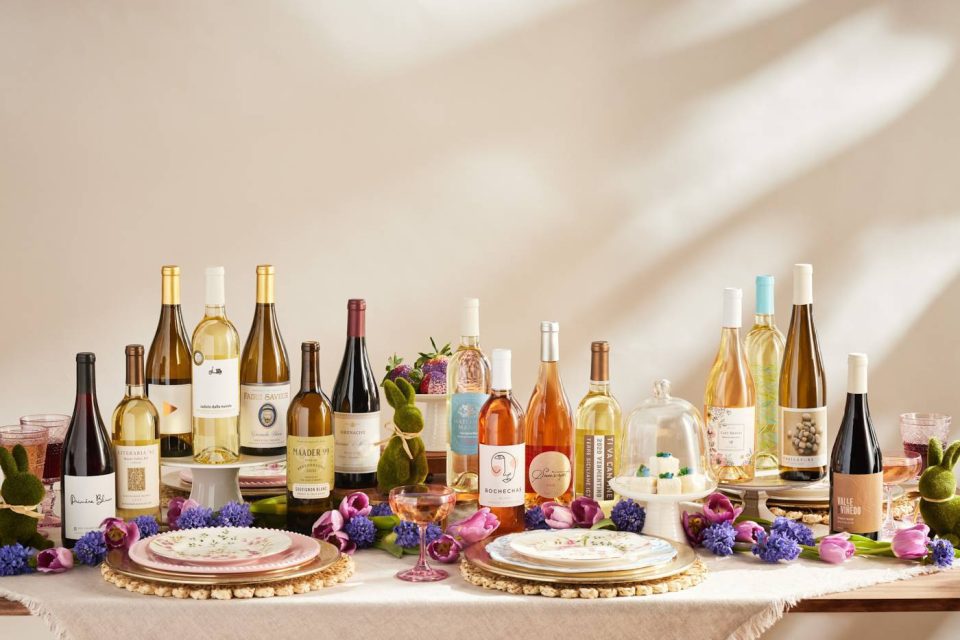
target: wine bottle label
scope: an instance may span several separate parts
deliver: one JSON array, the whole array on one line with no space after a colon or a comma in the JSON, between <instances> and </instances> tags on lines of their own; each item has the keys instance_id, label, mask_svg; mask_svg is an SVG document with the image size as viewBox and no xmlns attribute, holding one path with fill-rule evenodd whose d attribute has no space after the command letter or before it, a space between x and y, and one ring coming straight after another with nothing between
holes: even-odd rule
<instances>
[{"instance_id":1,"label":"wine bottle label","mask_svg":"<svg viewBox=\"0 0 960 640\"><path fill-rule=\"evenodd\" d=\"M349 413L333 412L333 425L335 437L335 471L339 473L376 473L380 455L380 447L376 444L380 439L380 411L367 413Z\"/></svg>"},{"instance_id":2,"label":"wine bottle label","mask_svg":"<svg viewBox=\"0 0 960 640\"><path fill-rule=\"evenodd\" d=\"M287 436L287 487L295 499L320 499L329 497L334 483L334 468L335 436L327 436L309 437Z\"/></svg>"},{"instance_id":3,"label":"wine bottle label","mask_svg":"<svg viewBox=\"0 0 960 640\"><path fill-rule=\"evenodd\" d=\"M883 476L882 472L870 474L853 474L833 473L831 480L831 530L842 531L854 534L860 534L878 532L882 525Z\"/></svg>"},{"instance_id":4,"label":"wine bottle label","mask_svg":"<svg viewBox=\"0 0 960 640\"><path fill-rule=\"evenodd\" d=\"M513 445L479 445L479 503L481 507L512 507L524 505L524 480L523 465L525 458L525 445L521 443Z\"/></svg>"},{"instance_id":5,"label":"wine bottle label","mask_svg":"<svg viewBox=\"0 0 960 640\"><path fill-rule=\"evenodd\" d=\"M116 473L93 476L80 476L64 475L62 479L63 518L62 527L63 538L77 540L87 533L98 529L104 519L116 516Z\"/></svg>"},{"instance_id":6,"label":"wine bottle label","mask_svg":"<svg viewBox=\"0 0 960 640\"><path fill-rule=\"evenodd\" d=\"M478 451L478 419L480 410L488 398L488 394L472 392L464 392L451 394L450 425L450 447L453 452L460 455L476 455Z\"/></svg>"},{"instance_id":7,"label":"wine bottle label","mask_svg":"<svg viewBox=\"0 0 960 640\"><path fill-rule=\"evenodd\" d=\"M121 509L138 509L157 508L160 504L160 474L159 469L160 451L159 440L152 445L115 445L117 484L117 506Z\"/></svg>"},{"instance_id":8,"label":"wine bottle label","mask_svg":"<svg viewBox=\"0 0 960 640\"><path fill-rule=\"evenodd\" d=\"M528 465L528 479L532 490L538 495L549 499L553 499L563 495L569 488L572 478L572 469L570 458L563 452L552 450L537 452L535 448L527 447L527 457L533 454Z\"/></svg>"},{"instance_id":9,"label":"wine bottle label","mask_svg":"<svg viewBox=\"0 0 960 640\"><path fill-rule=\"evenodd\" d=\"M267 448L284 447L287 424L286 418L291 396L289 382L277 384L243 384L240 388L241 401L240 408L240 446L256 448Z\"/></svg>"},{"instance_id":10,"label":"wine bottle label","mask_svg":"<svg viewBox=\"0 0 960 640\"><path fill-rule=\"evenodd\" d=\"M779 433L778 424L778 402L780 365L778 360L774 362L760 364L751 367L751 373L755 383L756 399L757 452L768 456L775 456L779 455L778 444Z\"/></svg>"},{"instance_id":11,"label":"wine bottle label","mask_svg":"<svg viewBox=\"0 0 960 640\"><path fill-rule=\"evenodd\" d=\"M614 475L614 469L615 435L582 435L582 442L584 455L581 468L577 470L584 476L584 495L597 500L611 500L615 497L613 490L610 486L610 481Z\"/></svg>"},{"instance_id":12,"label":"wine bottle label","mask_svg":"<svg viewBox=\"0 0 960 640\"><path fill-rule=\"evenodd\" d=\"M192 384L147 384L147 395L157 410L159 419L158 424L160 436L191 433L192 428L191 415L191 404Z\"/></svg>"},{"instance_id":13,"label":"wine bottle label","mask_svg":"<svg viewBox=\"0 0 960 640\"><path fill-rule=\"evenodd\" d=\"M827 463L827 407L805 409L781 407L779 411L781 432L780 445L780 463L782 467L803 468L825 467Z\"/></svg>"},{"instance_id":14,"label":"wine bottle label","mask_svg":"<svg viewBox=\"0 0 960 640\"><path fill-rule=\"evenodd\" d=\"M205 359L200 352L195 352L192 367L193 384L192 405L193 418L224 418L237 417L239 413L239 358Z\"/></svg>"},{"instance_id":15,"label":"wine bottle label","mask_svg":"<svg viewBox=\"0 0 960 640\"><path fill-rule=\"evenodd\" d=\"M751 464L754 452L755 432L755 407L729 407L707 406L707 422L706 427L711 464L723 467L739 467Z\"/></svg>"}]
</instances>

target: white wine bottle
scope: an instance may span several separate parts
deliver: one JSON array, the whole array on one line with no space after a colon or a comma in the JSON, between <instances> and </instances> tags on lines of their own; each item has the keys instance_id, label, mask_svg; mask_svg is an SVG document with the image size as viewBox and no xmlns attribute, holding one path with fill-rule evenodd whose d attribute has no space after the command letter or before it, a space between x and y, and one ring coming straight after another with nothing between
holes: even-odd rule
<instances>
[{"instance_id":1,"label":"white wine bottle","mask_svg":"<svg viewBox=\"0 0 960 640\"><path fill-rule=\"evenodd\" d=\"M290 398L290 376L287 352L278 326L274 301L274 266L260 264L257 268L257 300L253 323L243 350L241 361L240 451L248 455L280 455L286 452L286 419Z\"/></svg>"},{"instance_id":2,"label":"white wine bottle","mask_svg":"<svg viewBox=\"0 0 960 640\"><path fill-rule=\"evenodd\" d=\"M575 463L576 495L589 497L598 501L602 506L612 508L614 495L610 482L618 473L622 435L622 413L619 403L611 393L609 373L609 344L605 341L594 341L591 345L591 371L588 391L579 404L576 413L576 438Z\"/></svg>"},{"instance_id":3,"label":"white wine bottle","mask_svg":"<svg viewBox=\"0 0 960 640\"><path fill-rule=\"evenodd\" d=\"M113 431L112 436L116 465L117 518L129 519L143 515L160 517L160 447L158 411L144 393L144 347L140 345L128 345L125 350L126 360L126 394L115 409L112 418Z\"/></svg>"},{"instance_id":4,"label":"white wine bottle","mask_svg":"<svg viewBox=\"0 0 960 640\"><path fill-rule=\"evenodd\" d=\"M193 381L192 407L194 460L205 464L222 464L236 462L239 458L239 336L234 326L226 317L225 306L224 267L208 267L206 271L206 296L204 317L195 329L192 340L193 360L192 377Z\"/></svg>"},{"instance_id":5,"label":"white wine bottle","mask_svg":"<svg viewBox=\"0 0 960 640\"><path fill-rule=\"evenodd\" d=\"M811 264L795 264L794 269L793 311L788 331L779 385L780 465L780 477L785 480L814 482L825 477L827 472L827 409L826 382L812 310L813 296L812 276L813 270Z\"/></svg>"},{"instance_id":6,"label":"white wine bottle","mask_svg":"<svg viewBox=\"0 0 960 640\"><path fill-rule=\"evenodd\" d=\"M746 357L741 345L739 332L742 322L742 290L738 288L725 288L723 294L723 317L720 346L709 375L705 391L704 414L708 439L710 462L720 483L746 482L753 479L755 472L754 460L755 444L755 393L754 384Z\"/></svg>"},{"instance_id":7,"label":"white wine bottle","mask_svg":"<svg viewBox=\"0 0 960 640\"><path fill-rule=\"evenodd\" d=\"M783 356L785 340L783 335L776 325L774 309L774 277L770 275L756 276L756 305L754 325L744 339L744 345L756 391L756 445L755 466L757 475L776 475L779 471L778 457L779 453L779 405L778 401L780 368Z\"/></svg>"}]
</instances>

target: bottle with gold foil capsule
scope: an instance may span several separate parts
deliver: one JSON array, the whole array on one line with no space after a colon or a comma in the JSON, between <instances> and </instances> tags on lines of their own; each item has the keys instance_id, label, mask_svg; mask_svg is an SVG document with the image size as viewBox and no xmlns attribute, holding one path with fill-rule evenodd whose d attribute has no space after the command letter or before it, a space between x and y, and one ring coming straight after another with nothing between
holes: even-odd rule
<instances>
[{"instance_id":1,"label":"bottle with gold foil capsule","mask_svg":"<svg viewBox=\"0 0 960 640\"><path fill-rule=\"evenodd\" d=\"M573 498L574 422L568 399L563 387L558 367L559 353L559 323L545 320L541 325L541 359L537 381L525 415L526 501L527 507L552 501L569 504Z\"/></svg>"},{"instance_id":2,"label":"bottle with gold foil capsule","mask_svg":"<svg viewBox=\"0 0 960 640\"><path fill-rule=\"evenodd\" d=\"M300 389L291 402L286 415L287 489L287 529L310 535L314 523L322 513L333 508L332 495L334 484L334 435L331 403L321 388L319 370L319 343L310 341L301 343L302 368Z\"/></svg>"},{"instance_id":3,"label":"bottle with gold foil capsule","mask_svg":"<svg viewBox=\"0 0 960 640\"><path fill-rule=\"evenodd\" d=\"M753 326L744 339L744 346L754 383L756 399L756 433L757 449L755 457L756 475L777 475L779 468L779 378L785 343L784 336L776 325L774 311L774 277L770 275L758 275L756 279L756 307Z\"/></svg>"},{"instance_id":4,"label":"bottle with gold foil capsule","mask_svg":"<svg viewBox=\"0 0 960 640\"><path fill-rule=\"evenodd\" d=\"M241 356L240 383L240 450L243 454L259 456L281 455L287 451L286 442L287 409L290 402L290 375L287 352L278 325L275 306L275 271L273 265L258 265L257 269L256 304L253 322Z\"/></svg>"},{"instance_id":5,"label":"bottle with gold foil capsule","mask_svg":"<svg viewBox=\"0 0 960 640\"><path fill-rule=\"evenodd\" d=\"M192 455L192 414L191 409L192 373L190 339L183 322L180 301L180 268L175 265L162 266L162 305L158 326L146 358L146 392L158 413L162 457L183 457Z\"/></svg>"},{"instance_id":6,"label":"bottle with gold foil capsule","mask_svg":"<svg viewBox=\"0 0 960 640\"><path fill-rule=\"evenodd\" d=\"M128 519L143 515L160 517L160 442L157 410L145 394L144 375L144 347L140 345L128 345L125 350L126 358L126 391L124 397L113 412L112 421L112 440L116 462L116 479L117 517Z\"/></svg>"},{"instance_id":7,"label":"bottle with gold foil capsule","mask_svg":"<svg viewBox=\"0 0 960 640\"><path fill-rule=\"evenodd\" d=\"M614 495L610 482L618 473L622 428L622 412L618 401L611 395L609 376L609 344L605 341L596 341L591 344L591 372L588 392L580 402L576 414L576 452L575 463L576 495L590 497L605 507L612 507Z\"/></svg>"},{"instance_id":8,"label":"bottle with gold foil capsule","mask_svg":"<svg viewBox=\"0 0 960 640\"><path fill-rule=\"evenodd\" d=\"M755 442L755 389L747 360L740 341L739 331L742 323L742 290L737 288L726 288L723 293L722 329L719 348L707 381L704 404L704 414L710 462L720 483L737 483L751 481L755 474L754 462Z\"/></svg>"}]
</instances>

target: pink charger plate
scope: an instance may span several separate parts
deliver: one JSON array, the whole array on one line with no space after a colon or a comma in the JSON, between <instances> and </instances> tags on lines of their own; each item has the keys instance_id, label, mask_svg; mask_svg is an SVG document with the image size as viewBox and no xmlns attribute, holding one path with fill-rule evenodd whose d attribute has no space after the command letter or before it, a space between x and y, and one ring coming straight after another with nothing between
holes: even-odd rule
<instances>
[{"instance_id":1,"label":"pink charger plate","mask_svg":"<svg viewBox=\"0 0 960 640\"><path fill-rule=\"evenodd\" d=\"M315 539L298 533L284 532L291 537L292 544L285 552L256 560L227 564L196 564L163 558L153 553L148 547L153 538L141 539L129 549L128 554L131 560L142 566L163 571L190 574L251 573L287 568L311 560L319 554L320 546Z\"/></svg>"}]
</instances>

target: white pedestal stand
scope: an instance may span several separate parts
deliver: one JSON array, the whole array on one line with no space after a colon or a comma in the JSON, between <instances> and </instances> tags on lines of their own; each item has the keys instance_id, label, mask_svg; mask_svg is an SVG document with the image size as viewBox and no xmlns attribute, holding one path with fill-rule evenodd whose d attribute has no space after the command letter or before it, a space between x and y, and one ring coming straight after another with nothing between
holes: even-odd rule
<instances>
[{"instance_id":1,"label":"white pedestal stand","mask_svg":"<svg viewBox=\"0 0 960 640\"><path fill-rule=\"evenodd\" d=\"M769 492L775 492L806 487L821 481L791 481L783 480L776 476L759 476L747 483L721 483L718 487L725 492L739 495L743 503L743 510L741 517L753 520L761 519L771 521L776 517L768 508L766 502L769 496Z\"/></svg>"},{"instance_id":2,"label":"white pedestal stand","mask_svg":"<svg viewBox=\"0 0 960 640\"><path fill-rule=\"evenodd\" d=\"M688 544L681 522L680 509L680 503L700 499L716 491L716 484L700 492L673 495L667 494L654 494L634 492L624 487L616 477L610 481L610 485L616 493L623 497L632 499L644 505L646 512L646 520L642 533L664 538L685 544Z\"/></svg>"},{"instance_id":3,"label":"white pedestal stand","mask_svg":"<svg viewBox=\"0 0 960 640\"><path fill-rule=\"evenodd\" d=\"M190 468L192 475L192 484L190 497L201 505L215 510L232 501L243 502L239 484L239 472L241 468L285 461L286 455L256 457L242 454L238 462L223 464L202 464L194 461L192 457L174 458L161 458L161 465L178 468Z\"/></svg>"}]
</instances>

